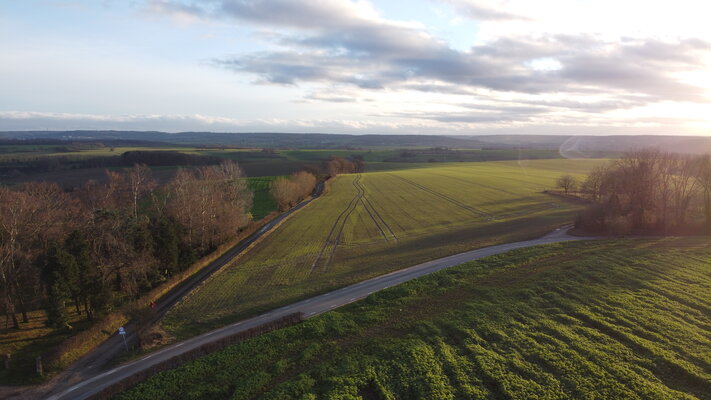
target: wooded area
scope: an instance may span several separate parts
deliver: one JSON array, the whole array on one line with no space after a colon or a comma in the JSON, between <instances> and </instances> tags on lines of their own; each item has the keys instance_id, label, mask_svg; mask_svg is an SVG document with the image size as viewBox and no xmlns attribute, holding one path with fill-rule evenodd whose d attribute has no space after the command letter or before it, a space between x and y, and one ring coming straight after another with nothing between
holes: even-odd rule
<instances>
[{"instance_id":1,"label":"wooded area","mask_svg":"<svg viewBox=\"0 0 711 400\"><path fill-rule=\"evenodd\" d=\"M319 172L318 168L299 171L287 178L285 177L276 179L272 184L271 189L271 193L281 211L289 209L310 195L313 191L316 185ZM351 160L340 157L330 156L323 164L323 168L330 177L334 177L339 174L363 172L365 164L362 156L353 156Z\"/></svg>"},{"instance_id":2,"label":"wooded area","mask_svg":"<svg viewBox=\"0 0 711 400\"><path fill-rule=\"evenodd\" d=\"M287 178L284 177L276 179L272 184L271 189L271 194L281 211L287 210L297 204L302 200L309 196L313 192L317 182L317 178L311 173L304 171L300 171Z\"/></svg>"},{"instance_id":3,"label":"wooded area","mask_svg":"<svg viewBox=\"0 0 711 400\"><path fill-rule=\"evenodd\" d=\"M220 164L190 169L180 169L172 181L160 187L151 177L150 169L146 165L138 164L121 172L107 171L107 182L103 185L91 180L74 192L65 192L53 183L25 183L14 188L0 187L0 283L1 307L16 329L27 320L27 312L36 309L46 309L50 326L69 329L66 304L72 304L74 311L90 320L154 287L234 236L249 223L252 197L241 169L235 162L227 161Z\"/></svg>"},{"instance_id":4,"label":"wooded area","mask_svg":"<svg viewBox=\"0 0 711 400\"><path fill-rule=\"evenodd\" d=\"M656 150L644 150L627 154L607 166L595 168L580 186L580 193L593 204L577 218L576 226L595 232L616 234L645 233L665 234L674 233L698 233L711 231L711 155L685 155L663 152Z\"/></svg>"}]
</instances>

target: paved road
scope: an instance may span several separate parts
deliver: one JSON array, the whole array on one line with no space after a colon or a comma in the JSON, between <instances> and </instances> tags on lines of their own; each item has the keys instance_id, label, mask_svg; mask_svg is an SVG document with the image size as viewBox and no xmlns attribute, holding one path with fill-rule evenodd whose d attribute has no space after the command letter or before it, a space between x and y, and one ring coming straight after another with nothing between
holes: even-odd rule
<instances>
[{"instance_id":1,"label":"paved road","mask_svg":"<svg viewBox=\"0 0 711 400\"><path fill-rule=\"evenodd\" d=\"M565 228L560 228L546 236L537 239L488 247L430 261L380 276L327 293L282 307L256 317L245 320L166 347L139 359L94 376L70 387L58 394L50 396L50 400L78 400L85 399L107 387L124 379L136 372L149 368L154 365L211 342L263 324L296 312L303 312L308 318L364 298L373 293L440 270L484 257L502 253L516 249L557 242L586 239L567 235Z\"/></svg>"},{"instance_id":2,"label":"paved road","mask_svg":"<svg viewBox=\"0 0 711 400\"><path fill-rule=\"evenodd\" d=\"M293 213L303 208L313 200L321 195L323 191L323 183L319 182L313 192L311 199L302 202L293 208L281 214L267 223L256 232L240 242L221 256L180 285L173 289L156 302L155 315L152 322L158 321L174 305L182 298L215 272L230 262L252 244ZM113 335L89 353L76 362L50 382L51 393L61 392L77 382L81 382L99 374L104 366L114 358L123 353L126 348L120 335ZM126 325L126 340L130 344L136 340L134 325L130 323Z\"/></svg>"}]
</instances>

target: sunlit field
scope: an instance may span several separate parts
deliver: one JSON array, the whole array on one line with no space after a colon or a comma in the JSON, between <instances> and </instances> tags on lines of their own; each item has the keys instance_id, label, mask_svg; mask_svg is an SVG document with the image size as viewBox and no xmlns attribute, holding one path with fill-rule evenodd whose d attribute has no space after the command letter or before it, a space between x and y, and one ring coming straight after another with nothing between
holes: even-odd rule
<instances>
[{"instance_id":1,"label":"sunlit field","mask_svg":"<svg viewBox=\"0 0 711 400\"><path fill-rule=\"evenodd\" d=\"M541 192L554 187L556 178L564 173L583 173L602 160L542 160L540 161L440 164L432 167L398 171L343 175L329 184L327 194L294 216L238 262L225 268L173 309L164 320L163 326L178 337L185 337L279 305L424 261L480 247L540 236L563 224L571 222L579 204L567 202Z\"/></svg>"},{"instance_id":2,"label":"sunlit field","mask_svg":"<svg viewBox=\"0 0 711 400\"><path fill-rule=\"evenodd\" d=\"M592 241L539 246L490 257L439 272L380 292L350 306L318 316L301 324L256 338L158 375L117 397L123 400L148 399L160 396L175 399L218 398L258 398L474 399L710 399L711 387L711 334L711 244L704 238Z\"/></svg>"}]
</instances>

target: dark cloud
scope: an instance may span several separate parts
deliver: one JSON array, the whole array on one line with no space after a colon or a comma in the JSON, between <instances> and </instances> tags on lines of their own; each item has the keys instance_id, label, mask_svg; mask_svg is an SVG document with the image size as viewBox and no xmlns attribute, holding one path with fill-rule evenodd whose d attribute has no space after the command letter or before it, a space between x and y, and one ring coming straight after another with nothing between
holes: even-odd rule
<instances>
[{"instance_id":1,"label":"dark cloud","mask_svg":"<svg viewBox=\"0 0 711 400\"><path fill-rule=\"evenodd\" d=\"M254 74L264 83L293 85L302 82L315 82L350 85L368 89L404 89L455 94L467 94L478 89L532 94L555 93L625 96L632 94L639 96L636 104L666 100L708 102L703 90L680 81L673 75L678 72L699 68L703 62L701 57L711 52L711 44L698 40L668 42L657 40L626 39L610 43L588 35L565 35L531 38L504 38L463 51L456 50L417 26L383 19L365 6L347 1L237 0L167 1L158 2L165 8L171 7L200 16L235 19L271 29L288 30L288 34L280 34L277 43L285 50L257 53L215 60L217 64L236 71ZM467 7L476 18L507 19L518 17L477 8L476 2L451 0L456 7ZM533 60L550 58L559 62L562 68L554 70L537 70L530 65ZM597 112L608 109L606 104L571 103L571 108ZM621 101L621 105L633 103Z\"/></svg>"}]
</instances>

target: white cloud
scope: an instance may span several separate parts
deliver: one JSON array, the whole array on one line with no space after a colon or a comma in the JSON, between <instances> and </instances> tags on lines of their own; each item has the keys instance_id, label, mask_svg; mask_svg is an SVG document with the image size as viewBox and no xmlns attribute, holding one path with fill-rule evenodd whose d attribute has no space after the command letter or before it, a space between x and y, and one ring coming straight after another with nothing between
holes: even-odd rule
<instances>
[{"instance_id":1,"label":"white cloud","mask_svg":"<svg viewBox=\"0 0 711 400\"><path fill-rule=\"evenodd\" d=\"M0 41L5 60L0 67L0 110L50 110L56 113L0 113L0 130L12 127L117 127L171 130L207 129L224 130L285 129L403 131L457 133L518 129L538 131L544 126L563 127L662 129L695 133L711 127L706 109L711 99L711 34L703 1L656 2L597 0L442 0L434 8L446 10L436 19L446 27L426 25L434 20L402 20L381 14L377 1L355 0L148 0L139 7L137 23L148 24L157 35L172 38L173 54L158 40L151 41L155 55L137 57L128 45L98 31L96 39L33 40ZM433 32L443 32L451 23L472 25L476 34L472 48L455 47ZM195 41L190 45L174 40L175 30L158 28L162 19L167 26L177 21L181 33L195 32ZM57 38L70 28L59 28ZM115 33L121 26L109 26Z\"/></svg>"}]
</instances>

